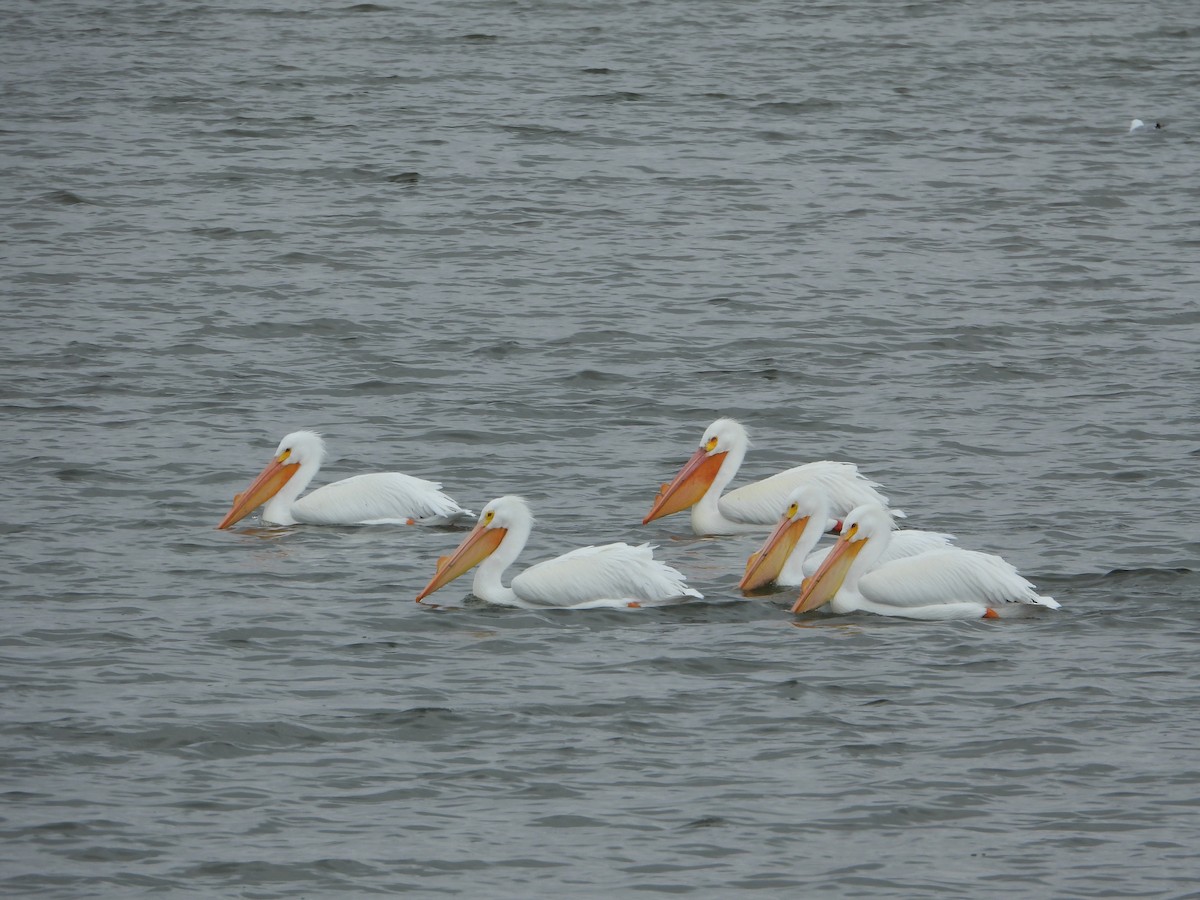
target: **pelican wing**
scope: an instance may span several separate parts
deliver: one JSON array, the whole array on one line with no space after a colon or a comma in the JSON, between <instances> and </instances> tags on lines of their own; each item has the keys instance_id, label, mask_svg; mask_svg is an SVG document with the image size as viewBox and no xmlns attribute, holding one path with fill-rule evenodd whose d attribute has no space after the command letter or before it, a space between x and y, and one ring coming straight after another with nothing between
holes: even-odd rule
<instances>
[{"instance_id":1,"label":"pelican wing","mask_svg":"<svg viewBox=\"0 0 1200 900\"><path fill-rule=\"evenodd\" d=\"M1007 603L1020 603L1059 608L1059 604L1052 598L1039 595L1032 584L1018 573L1014 567L999 556L953 547L946 547L896 560L863 575L857 585L864 598L876 604L908 608L954 603L975 602L991 607Z\"/></svg>"},{"instance_id":2,"label":"pelican wing","mask_svg":"<svg viewBox=\"0 0 1200 900\"><path fill-rule=\"evenodd\" d=\"M635 547L622 542L599 546L583 547L553 559L534 565L512 579L511 586L519 598L529 605L580 608L607 606L628 606L631 602L640 605L669 602L687 597L702 598L701 594L688 586L681 572L653 558L652 545L644 544Z\"/></svg>"},{"instance_id":3,"label":"pelican wing","mask_svg":"<svg viewBox=\"0 0 1200 900\"><path fill-rule=\"evenodd\" d=\"M804 485L814 485L828 494L830 516L842 517L855 507L865 503L879 503L887 507L887 498L878 492L879 485L862 475L855 464L825 460L809 463L789 469L727 493L719 499L719 508L726 517L737 522L768 525L774 524L787 506L788 498L795 489Z\"/></svg>"},{"instance_id":4,"label":"pelican wing","mask_svg":"<svg viewBox=\"0 0 1200 900\"><path fill-rule=\"evenodd\" d=\"M893 561L944 547L953 543L955 539L954 535L911 529L893 531L886 551L876 566L881 566ZM803 570L806 577L815 573L834 545L829 545L809 555L803 563Z\"/></svg>"},{"instance_id":5,"label":"pelican wing","mask_svg":"<svg viewBox=\"0 0 1200 900\"><path fill-rule=\"evenodd\" d=\"M364 524L402 524L411 522L428 525L448 524L473 513L461 507L441 490L441 484L400 473L376 473L356 476L326 485L301 498L293 504L292 512L297 521L307 524L331 525Z\"/></svg>"}]
</instances>

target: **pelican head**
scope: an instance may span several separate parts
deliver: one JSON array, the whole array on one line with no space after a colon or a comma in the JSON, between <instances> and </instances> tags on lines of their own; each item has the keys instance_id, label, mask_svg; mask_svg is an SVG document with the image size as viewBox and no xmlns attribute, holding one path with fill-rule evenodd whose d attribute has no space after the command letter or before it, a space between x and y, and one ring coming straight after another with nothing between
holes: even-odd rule
<instances>
[{"instance_id":1,"label":"pelican head","mask_svg":"<svg viewBox=\"0 0 1200 900\"><path fill-rule=\"evenodd\" d=\"M733 453L735 463L739 465L749 445L749 439L745 427L731 418L722 418L713 422L706 430L698 448L679 471L672 482L662 486L642 524L646 524L658 518L688 509L700 501L711 488L727 458Z\"/></svg>"},{"instance_id":2,"label":"pelican head","mask_svg":"<svg viewBox=\"0 0 1200 900\"><path fill-rule=\"evenodd\" d=\"M855 542L864 541L892 531L896 526L892 514L888 509L877 503L868 503L855 508L845 517L841 533L843 537ZM850 531L854 531L853 537L846 534Z\"/></svg>"},{"instance_id":3,"label":"pelican head","mask_svg":"<svg viewBox=\"0 0 1200 900\"><path fill-rule=\"evenodd\" d=\"M878 503L868 503L855 508L845 517L839 539L816 572L804 582L800 596L792 607L794 613L808 612L826 604L835 596L845 580L852 564L870 542L888 538L895 525L891 512Z\"/></svg>"},{"instance_id":4,"label":"pelican head","mask_svg":"<svg viewBox=\"0 0 1200 900\"><path fill-rule=\"evenodd\" d=\"M507 495L491 501L481 511L477 523L452 554L438 558L435 574L416 598L417 602L474 568L496 552L511 530L521 536L519 543L523 544L532 526L533 515L526 501L519 496Z\"/></svg>"},{"instance_id":5,"label":"pelican head","mask_svg":"<svg viewBox=\"0 0 1200 900\"><path fill-rule=\"evenodd\" d=\"M802 485L791 492L788 498L788 505L777 524L760 549L749 557L739 588L744 592L757 589L777 580L794 553L799 552L802 558L810 552L824 531L828 516L829 503L824 491L814 485ZM809 537L797 552L797 545L806 533ZM815 523L810 531L810 522Z\"/></svg>"},{"instance_id":6,"label":"pelican head","mask_svg":"<svg viewBox=\"0 0 1200 900\"><path fill-rule=\"evenodd\" d=\"M270 500L302 469L306 471L309 481L320 466L325 454L325 445L321 435L312 431L299 431L288 434L281 440L272 459L247 488L235 496L232 507L217 527L223 529L230 527ZM298 488L303 491L302 483Z\"/></svg>"}]
</instances>

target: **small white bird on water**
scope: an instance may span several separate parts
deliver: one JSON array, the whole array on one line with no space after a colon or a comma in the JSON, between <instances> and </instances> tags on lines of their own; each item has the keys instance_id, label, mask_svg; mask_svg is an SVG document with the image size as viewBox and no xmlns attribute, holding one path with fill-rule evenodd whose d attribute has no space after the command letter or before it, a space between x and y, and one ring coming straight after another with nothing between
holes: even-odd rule
<instances>
[{"instance_id":1,"label":"small white bird on water","mask_svg":"<svg viewBox=\"0 0 1200 900\"><path fill-rule=\"evenodd\" d=\"M646 543L636 547L623 543L584 547L535 565L512 578L510 587L503 586L501 575L518 557L531 534L534 518L525 499L510 495L495 499L484 507L476 525L451 555L439 558L434 576L416 598L417 602L478 565L471 591L477 597L492 604L530 609L551 608L589 609L594 608L634 608L702 597L701 593L687 586L683 574L653 557L653 548Z\"/></svg>"},{"instance_id":2,"label":"small white bird on water","mask_svg":"<svg viewBox=\"0 0 1200 900\"><path fill-rule=\"evenodd\" d=\"M263 521L276 524L354 525L397 524L448 525L473 514L441 491L441 484L397 472L359 475L323 486L304 497L299 497L317 473L325 455L325 444L320 435L312 431L298 431L287 435L280 442L272 459L246 490L236 496L229 512L217 527L221 529L229 528L264 504Z\"/></svg>"},{"instance_id":3,"label":"small white bird on water","mask_svg":"<svg viewBox=\"0 0 1200 900\"><path fill-rule=\"evenodd\" d=\"M1156 122L1151 126L1140 119L1136 118L1132 120L1128 133L1131 134L1148 131L1161 130L1163 127L1161 123Z\"/></svg>"}]
</instances>

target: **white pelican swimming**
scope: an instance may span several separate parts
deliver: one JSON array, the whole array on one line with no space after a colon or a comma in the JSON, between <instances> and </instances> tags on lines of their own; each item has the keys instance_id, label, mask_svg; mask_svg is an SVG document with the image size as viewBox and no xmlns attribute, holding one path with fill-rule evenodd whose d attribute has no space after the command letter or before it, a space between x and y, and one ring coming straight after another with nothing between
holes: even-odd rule
<instances>
[{"instance_id":1,"label":"white pelican swimming","mask_svg":"<svg viewBox=\"0 0 1200 900\"><path fill-rule=\"evenodd\" d=\"M1131 121L1128 133L1131 134L1153 130L1161 130L1163 127L1161 123L1155 122L1152 127L1140 119L1136 118Z\"/></svg>"},{"instance_id":2,"label":"white pelican swimming","mask_svg":"<svg viewBox=\"0 0 1200 900\"><path fill-rule=\"evenodd\" d=\"M893 531L893 521L887 510L873 503L854 509L845 519L840 537L816 573L806 581L792 612L806 612L828 603L831 613L842 614L858 611L926 620L1001 617L1000 609L1020 604L1058 609L1060 605L1053 598L1039 595L1032 584L999 556L950 546L881 564Z\"/></svg>"},{"instance_id":3,"label":"white pelican swimming","mask_svg":"<svg viewBox=\"0 0 1200 900\"><path fill-rule=\"evenodd\" d=\"M823 490L814 485L803 485L792 492L788 499L789 505L760 549L749 557L739 588L745 593L773 583L782 586L800 585L805 577L815 573L833 547L813 552L818 542L826 532L830 517L828 500ZM948 545L954 541L953 535L917 530L901 530L892 533L880 564Z\"/></svg>"},{"instance_id":4,"label":"white pelican swimming","mask_svg":"<svg viewBox=\"0 0 1200 900\"><path fill-rule=\"evenodd\" d=\"M359 475L323 486L304 497L299 497L317 473L325 455L325 445L320 435L311 431L298 431L287 435L280 442L272 459L246 490L236 496L232 507L217 528L228 528L264 504L263 521L281 525L304 524L330 525L397 524L445 525L472 514L442 492L440 484L396 472Z\"/></svg>"},{"instance_id":5,"label":"white pelican swimming","mask_svg":"<svg viewBox=\"0 0 1200 900\"><path fill-rule=\"evenodd\" d=\"M705 432L698 449L684 465L670 484L663 484L642 524L690 508L693 531L700 535L729 534L750 531L761 531L775 524L792 490L803 484L819 485L828 496L831 515L841 516L862 503L877 502L887 506L887 499L875 489L879 486L862 475L853 463L821 461L804 464L742 487L722 496L722 492L738 471L749 445L748 433L741 424L729 418L721 418L711 424Z\"/></svg>"},{"instance_id":6,"label":"white pelican swimming","mask_svg":"<svg viewBox=\"0 0 1200 900\"><path fill-rule=\"evenodd\" d=\"M503 496L486 504L476 525L450 556L439 559L435 575L417 597L417 602L478 565L471 593L492 604L524 608L562 608L635 607L703 596L687 586L682 573L653 558L651 545L645 544L636 547L623 543L584 547L533 566L513 578L510 587L503 586L501 574L518 558L532 530L533 516L526 502L518 496Z\"/></svg>"}]
</instances>

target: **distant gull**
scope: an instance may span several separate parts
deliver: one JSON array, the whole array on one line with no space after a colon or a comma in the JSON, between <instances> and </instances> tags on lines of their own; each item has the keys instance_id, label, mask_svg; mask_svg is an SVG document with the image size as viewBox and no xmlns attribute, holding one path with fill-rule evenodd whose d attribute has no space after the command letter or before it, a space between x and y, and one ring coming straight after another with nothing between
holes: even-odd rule
<instances>
[{"instance_id":1,"label":"distant gull","mask_svg":"<svg viewBox=\"0 0 1200 900\"><path fill-rule=\"evenodd\" d=\"M1148 125L1142 120L1136 118L1132 120L1128 133L1131 134L1154 130L1161 130L1163 127L1161 123L1155 122L1152 127Z\"/></svg>"}]
</instances>

